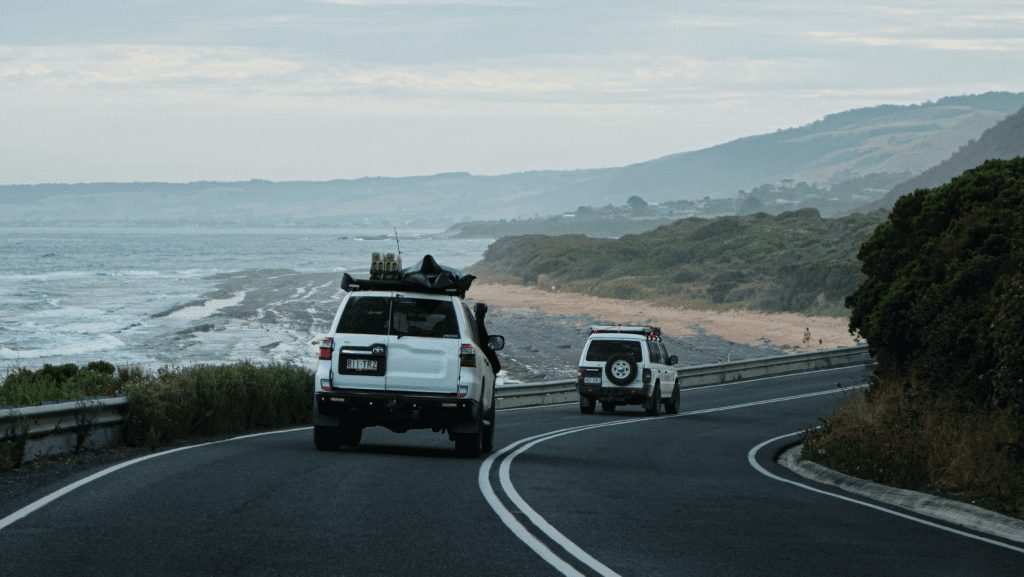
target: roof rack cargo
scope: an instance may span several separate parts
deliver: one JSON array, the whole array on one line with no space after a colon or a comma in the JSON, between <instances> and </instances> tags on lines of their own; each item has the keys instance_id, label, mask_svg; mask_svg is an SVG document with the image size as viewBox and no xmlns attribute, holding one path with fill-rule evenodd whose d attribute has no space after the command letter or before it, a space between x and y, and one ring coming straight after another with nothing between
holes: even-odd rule
<instances>
[{"instance_id":1,"label":"roof rack cargo","mask_svg":"<svg viewBox=\"0 0 1024 577\"><path fill-rule=\"evenodd\" d=\"M591 325L591 334L602 333L619 333L642 334L653 340L661 340L661 331L660 327L644 325Z\"/></svg>"},{"instance_id":2,"label":"roof rack cargo","mask_svg":"<svg viewBox=\"0 0 1024 577\"><path fill-rule=\"evenodd\" d=\"M413 267L402 269L400 274L395 274L391 271L385 271L392 274L380 274L383 278L372 278L379 275L371 273L370 279L356 279L346 272L343 276L340 287L347 292L372 290L401 291L455 295L463 299L476 277L453 268L439 265L431 255L427 255ZM378 269L373 269L379 263L375 257L372 262L371 267L375 273Z\"/></svg>"}]
</instances>

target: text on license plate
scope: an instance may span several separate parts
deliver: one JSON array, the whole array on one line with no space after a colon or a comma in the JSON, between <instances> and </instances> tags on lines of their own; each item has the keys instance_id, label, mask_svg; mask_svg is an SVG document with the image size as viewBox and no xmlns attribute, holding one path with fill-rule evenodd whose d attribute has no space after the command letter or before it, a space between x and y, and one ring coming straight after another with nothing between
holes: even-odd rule
<instances>
[{"instance_id":1,"label":"text on license plate","mask_svg":"<svg viewBox=\"0 0 1024 577\"><path fill-rule=\"evenodd\" d=\"M602 381L600 376L588 376L584 378L584 383L587 384L601 384Z\"/></svg>"},{"instance_id":2,"label":"text on license plate","mask_svg":"<svg viewBox=\"0 0 1024 577\"><path fill-rule=\"evenodd\" d=\"M346 370L365 371L376 371L378 366L376 360L356 359L346 359Z\"/></svg>"}]
</instances>

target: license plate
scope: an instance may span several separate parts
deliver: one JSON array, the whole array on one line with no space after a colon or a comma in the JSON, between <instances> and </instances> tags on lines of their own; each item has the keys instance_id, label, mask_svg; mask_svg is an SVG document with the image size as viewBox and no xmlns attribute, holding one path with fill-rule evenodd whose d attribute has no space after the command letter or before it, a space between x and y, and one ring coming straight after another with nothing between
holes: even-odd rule
<instances>
[{"instance_id":1,"label":"license plate","mask_svg":"<svg viewBox=\"0 0 1024 577\"><path fill-rule=\"evenodd\" d=\"M602 380L600 376L588 376L584 378L584 384L601 384Z\"/></svg>"},{"instance_id":2,"label":"license plate","mask_svg":"<svg viewBox=\"0 0 1024 577\"><path fill-rule=\"evenodd\" d=\"M355 359L346 359L346 369L348 370L374 372L377 371L377 360Z\"/></svg>"}]
</instances>

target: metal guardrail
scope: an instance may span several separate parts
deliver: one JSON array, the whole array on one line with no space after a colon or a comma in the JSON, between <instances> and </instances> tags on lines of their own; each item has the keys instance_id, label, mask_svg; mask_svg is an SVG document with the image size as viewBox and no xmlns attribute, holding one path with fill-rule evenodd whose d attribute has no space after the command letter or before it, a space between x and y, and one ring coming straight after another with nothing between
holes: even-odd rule
<instances>
[{"instance_id":1,"label":"metal guardrail","mask_svg":"<svg viewBox=\"0 0 1024 577\"><path fill-rule=\"evenodd\" d=\"M762 377L777 376L798 372L859 365L872 362L867 346L861 345L855 347L761 358L679 368L677 372L681 388L691 388ZM577 397L576 379L547 382L509 385L497 388L498 408L509 408L536 405L556 404L574 401Z\"/></svg>"},{"instance_id":2,"label":"metal guardrail","mask_svg":"<svg viewBox=\"0 0 1024 577\"><path fill-rule=\"evenodd\" d=\"M24 443L21 459L24 463L41 456L72 452L80 449L104 446L118 442L121 434L120 427L127 401L124 397L111 398L0 410L0 443ZM858 365L872 362L865 345L841 349L762 358L680 368L677 372L681 388L690 388L805 371ZM567 379L547 382L504 385L495 390L499 409L565 403L577 400L576 379Z\"/></svg>"},{"instance_id":3,"label":"metal guardrail","mask_svg":"<svg viewBox=\"0 0 1024 577\"><path fill-rule=\"evenodd\" d=\"M0 442L22 445L15 456L23 462L31 461L41 456L73 452L81 449L107 446L120 441L124 410L129 402L125 397L109 398L60 403L0 410Z\"/></svg>"}]
</instances>

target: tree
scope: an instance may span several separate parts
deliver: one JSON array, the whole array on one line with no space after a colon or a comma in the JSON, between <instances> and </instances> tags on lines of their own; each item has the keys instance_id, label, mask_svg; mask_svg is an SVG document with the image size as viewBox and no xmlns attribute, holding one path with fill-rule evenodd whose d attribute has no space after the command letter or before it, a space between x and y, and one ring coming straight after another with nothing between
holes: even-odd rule
<instances>
[{"instance_id":1,"label":"tree","mask_svg":"<svg viewBox=\"0 0 1024 577\"><path fill-rule=\"evenodd\" d=\"M643 199L636 195L632 195L627 201L628 206L635 211L641 211L648 208L649 204Z\"/></svg>"},{"instance_id":2,"label":"tree","mask_svg":"<svg viewBox=\"0 0 1024 577\"><path fill-rule=\"evenodd\" d=\"M1024 332L1024 309L1022 291L1024 263L1024 157L1008 161L990 161L938 188L918 190L896 202L888 221L880 225L858 253L867 280L845 301L851 312L850 329L866 338L878 363L879 375L910 384L928 396L945 396L976 407L1020 405L1022 392L1019 336Z\"/></svg>"}]
</instances>

